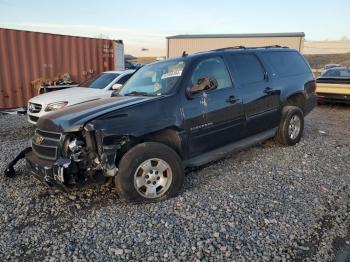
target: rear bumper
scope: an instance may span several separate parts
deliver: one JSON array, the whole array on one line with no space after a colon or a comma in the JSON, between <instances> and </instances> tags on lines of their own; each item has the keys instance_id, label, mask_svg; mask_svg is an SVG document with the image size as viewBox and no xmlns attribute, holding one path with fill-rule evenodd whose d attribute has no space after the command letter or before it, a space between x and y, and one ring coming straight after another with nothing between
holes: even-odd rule
<instances>
[{"instance_id":1,"label":"rear bumper","mask_svg":"<svg viewBox=\"0 0 350 262\"><path fill-rule=\"evenodd\" d=\"M339 94L325 93L317 93L317 97L318 101L325 102L334 102L345 103L350 104L350 95Z\"/></svg>"}]
</instances>

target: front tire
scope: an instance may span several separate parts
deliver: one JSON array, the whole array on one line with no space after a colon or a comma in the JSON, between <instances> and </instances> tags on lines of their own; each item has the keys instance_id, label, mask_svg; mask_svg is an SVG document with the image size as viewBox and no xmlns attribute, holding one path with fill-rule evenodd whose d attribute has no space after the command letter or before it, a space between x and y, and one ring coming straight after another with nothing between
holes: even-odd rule
<instances>
[{"instance_id":1,"label":"front tire","mask_svg":"<svg viewBox=\"0 0 350 262\"><path fill-rule=\"evenodd\" d=\"M304 120L303 111L299 107L293 106L287 106L283 108L283 113L281 121L276 134L276 139L278 143L288 146L292 146L299 142L302 136L304 127Z\"/></svg>"},{"instance_id":2,"label":"front tire","mask_svg":"<svg viewBox=\"0 0 350 262\"><path fill-rule=\"evenodd\" d=\"M181 189L184 179L184 172L181 160L177 153L169 147L160 143L152 142L145 142L134 147L127 152L122 158L119 164L119 170L117 175L115 178L115 184L121 198L129 202L153 202L162 200L176 195Z\"/></svg>"}]
</instances>

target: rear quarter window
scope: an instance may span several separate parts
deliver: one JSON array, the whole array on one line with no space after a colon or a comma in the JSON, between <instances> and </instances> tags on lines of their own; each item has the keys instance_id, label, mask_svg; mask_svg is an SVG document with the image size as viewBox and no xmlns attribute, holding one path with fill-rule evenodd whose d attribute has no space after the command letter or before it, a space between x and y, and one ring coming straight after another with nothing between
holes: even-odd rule
<instances>
[{"instance_id":1,"label":"rear quarter window","mask_svg":"<svg viewBox=\"0 0 350 262\"><path fill-rule=\"evenodd\" d=\"M273 69L278 75L282 77L287 76L302 74L306 73L310 73L310 71L309 67L303 58L300 54L296 52L286 51L281 51L277 52L269 52L263 53L261 54L264 59L265 60L270 64Z\"/></svg>"},{"instance_id":2,"label":"rear quarter window","mask_svg":"<svg viewBox=\"0 0 350 262\"><path fill-rule=\"evenodd\" d=\"M253 54L248 54L242 53L244 54L235 54L230 56L230 60L231 66L235 67L238 74L241 82L243 83L241 84L249 84L261 81L265 80L264 79L264 69L261 64L257 57Z\"/></svg>"}]
</instances>

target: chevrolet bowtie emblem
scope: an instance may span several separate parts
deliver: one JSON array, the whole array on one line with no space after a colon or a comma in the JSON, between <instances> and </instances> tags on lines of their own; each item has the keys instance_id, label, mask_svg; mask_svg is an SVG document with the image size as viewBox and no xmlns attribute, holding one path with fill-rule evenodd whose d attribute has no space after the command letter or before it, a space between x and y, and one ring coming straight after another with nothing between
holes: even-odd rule
<instances>
[{"instance_id":1,"label":"chevrolet bowtie emblem","mask_svg":"<svg viewBox=\"0 0 350 262\"><path fill-rule=\"evenodd\" d=\"M34 143L38 145L40 145L44 139L42 136L36 134L34 137Z\"/></svg>"}]
</instances>

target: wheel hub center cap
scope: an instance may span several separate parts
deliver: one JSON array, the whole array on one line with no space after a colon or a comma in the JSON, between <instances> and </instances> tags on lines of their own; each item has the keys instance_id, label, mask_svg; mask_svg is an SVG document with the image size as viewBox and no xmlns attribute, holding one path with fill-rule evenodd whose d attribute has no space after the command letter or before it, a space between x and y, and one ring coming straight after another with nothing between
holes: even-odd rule
<instances>
[{"instance_id":1,"label":"wheel hub center cap","mask_svg":"<svg viewBox=\"0 0 350 262\"><path fill-rule=\"evenodd\" d=\"M157 180L157 176L153 174L149 174L149 179L148 180L152 181L152 182Z\"/></svg>"}]
</instances>

